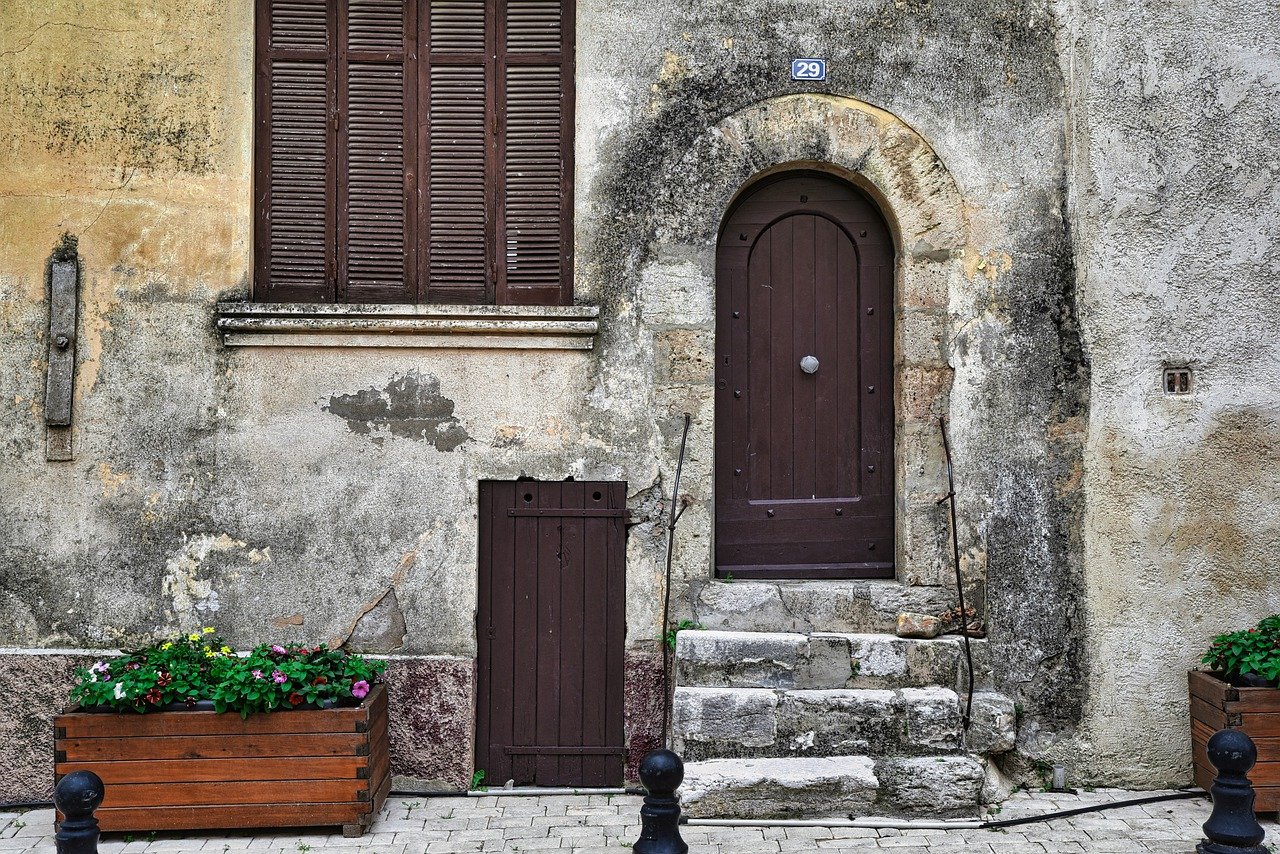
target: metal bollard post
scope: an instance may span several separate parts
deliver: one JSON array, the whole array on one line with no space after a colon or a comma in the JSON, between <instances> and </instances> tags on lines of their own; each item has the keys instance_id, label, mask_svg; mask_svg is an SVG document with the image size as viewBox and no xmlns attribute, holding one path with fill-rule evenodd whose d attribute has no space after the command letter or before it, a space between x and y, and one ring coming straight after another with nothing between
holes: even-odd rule
<instances>
[{"instance_id":1,"label":"metal bollard post","mask_svg":"<svg viewBox=\"0 0 1280 854\"><path fill-rule=\"evenodd\" d=\"M1267 854L1267 849L1261 845L1265 834L1254 813L1255 794L1246 773L1257 760L1257 748L1245 732L1230 729L1217 732L1210 738L1207 748L1208 757L1218 773L1211 787L1213 806L1211 815L1203 826L1206 839L1196 846L1198 854Z\"/></svg>"},{"instance_id":2,"label":"metal bollard post","mask_svg":"<svg viewBox=\"0 0 1280 854\"><path fill-rule=\"evenodd\" d=\"M640 778L648 793L641 809L642 828L640 838L633 846L633 854L687 854L689 848L680 835L678 826L681 812L678 798L674 794L684 778L684 763L677 754L670 750L658 749L648 753L642 761L639 770Z\"/></svg>"},{"instance_id":3,"label":"metal bollard post","mask_svg":"<svg viewBox=\"0 0 1280 854\"><path fill-rule=\"evenodd\" d=\"M56 807L64 816L55 837L57 854L98 854L99 824L93 813L102 803L104 796L104 783L97 775L89 771L75 771L62 778L55 787L54 800Z\"/></svg>"}]
</instances>

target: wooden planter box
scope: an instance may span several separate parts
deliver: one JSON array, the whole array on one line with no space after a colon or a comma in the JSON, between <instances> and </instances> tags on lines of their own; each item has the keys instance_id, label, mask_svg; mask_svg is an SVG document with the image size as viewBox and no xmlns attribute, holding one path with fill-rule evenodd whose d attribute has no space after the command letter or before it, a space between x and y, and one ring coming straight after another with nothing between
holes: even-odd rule
<instances>
[{"instance_id":1,"label":"wooden planter box","mask_svg":"<svg viewBox=\"0 0 1280 854\"><path fill-rule=\"evenodd\" d=\"M260 713L243 720L237 713L181 711L140 714L73 712L55 717L55 779L77 770L91 770L105 781L105 801L96 814L103 831L199 830L299 826L342 826L345 836L360 836L376 817L391 787L386 689L377 684L359 707Z\"/></svg>"},{"instance_id":2,"label":"wooden planter box","mask_svg":"<svg viewBox=\"0 0 1280 854\"><path fill-rule=\"evenodd\" d=\"M1280 810L1280 688L1237 688L1207 672L1192 670L1189 674L1190 704L1195 783L1208 792L1216 773L1207 757L1207 744L1211 736L1220 729L1230 728L1242 730L1254 740L1258 751L1258 761L1248 775L1256 791L1255 812L1271 812Z\"/></svg>"}]
</instances>

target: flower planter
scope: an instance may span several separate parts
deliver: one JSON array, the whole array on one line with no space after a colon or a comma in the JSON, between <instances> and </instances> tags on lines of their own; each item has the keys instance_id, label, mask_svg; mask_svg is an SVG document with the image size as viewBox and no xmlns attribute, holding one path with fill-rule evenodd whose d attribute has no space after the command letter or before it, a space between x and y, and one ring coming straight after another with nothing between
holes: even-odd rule
<instances>
[{"instance_id":1,"label":"flower planter","mask_svg":"<svg viewBox=\"0 0 1280 854\"><path fill-rule=\"evenodd\" d=\"M1236 688L1209 672L1193 670L1189 674L1191 725L1195 783L1207 791L1213 782L1215 772L1207 756L1207 744L1210 737L1221 728L1240 729L1253 739L1258 749L1258 761L1248 776L1254 785L1256 794L1255 811L1260 812L1280 811L1280 688Z\"/></svg>"},{"instance_id":2,"label":"flower planter","mask_svg":"<svg viewBox=\"0 0 1280 854\"><path fill-rule=\"evenodd\" d=\"M341 825L346 836L361 836L378 813L391 787L386 687L377 684L359 706L251 714L246 720L237 714L206 711L168 711L143 714L75 711L55 718L55 778L77 770L92 770L105 782L105 800L97 815L102 831L207 830L234 828Z\"/></svg>"}]
</instances>

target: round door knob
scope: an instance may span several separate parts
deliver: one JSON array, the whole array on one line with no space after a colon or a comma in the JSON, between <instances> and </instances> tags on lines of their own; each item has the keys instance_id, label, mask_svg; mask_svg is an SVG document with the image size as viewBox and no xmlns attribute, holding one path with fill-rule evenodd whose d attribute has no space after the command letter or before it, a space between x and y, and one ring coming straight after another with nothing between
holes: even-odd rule
<instances>
[{"instance_id":1,"label":"round door knob","mask_svg":"<svg viewBox=\"0 0 1280 854\"><path fill-rule=\"evenodd\" d=\"M811 355L807 355L800 360L800 369L807 374L815 374L819 368L819 360Z\"/></svg>"}]
</instances>

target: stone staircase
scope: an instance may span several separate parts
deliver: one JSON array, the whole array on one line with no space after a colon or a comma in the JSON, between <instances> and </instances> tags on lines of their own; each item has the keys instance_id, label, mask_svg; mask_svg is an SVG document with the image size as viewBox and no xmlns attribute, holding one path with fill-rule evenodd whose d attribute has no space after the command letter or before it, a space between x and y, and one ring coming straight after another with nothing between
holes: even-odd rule
<instances>
[{"instance_id":1,"label":"stone staircase","mask_svg":"<svg viewBox=\"0 0 1280 854\"><path fill-rule=\"evenodd\" d=\"M688 763L681 794L686 814L694 817L795 818L846 815L955 817L976 815L982 803L1000 798L1001 779L988 758L1014 747L1016 722L1013 702L977 680L971 725L966 733L962 724L965 683L962 639L907 640L889 633L902 610L941 611L950 605L937 588L907 588L891 582L742 582L709 584L694 603L699 629L679 632L676 649L676 684L672 719L674 748ZM976 670L985 673L985 642L973 641Z\"/></svg>"}]
</instances>

